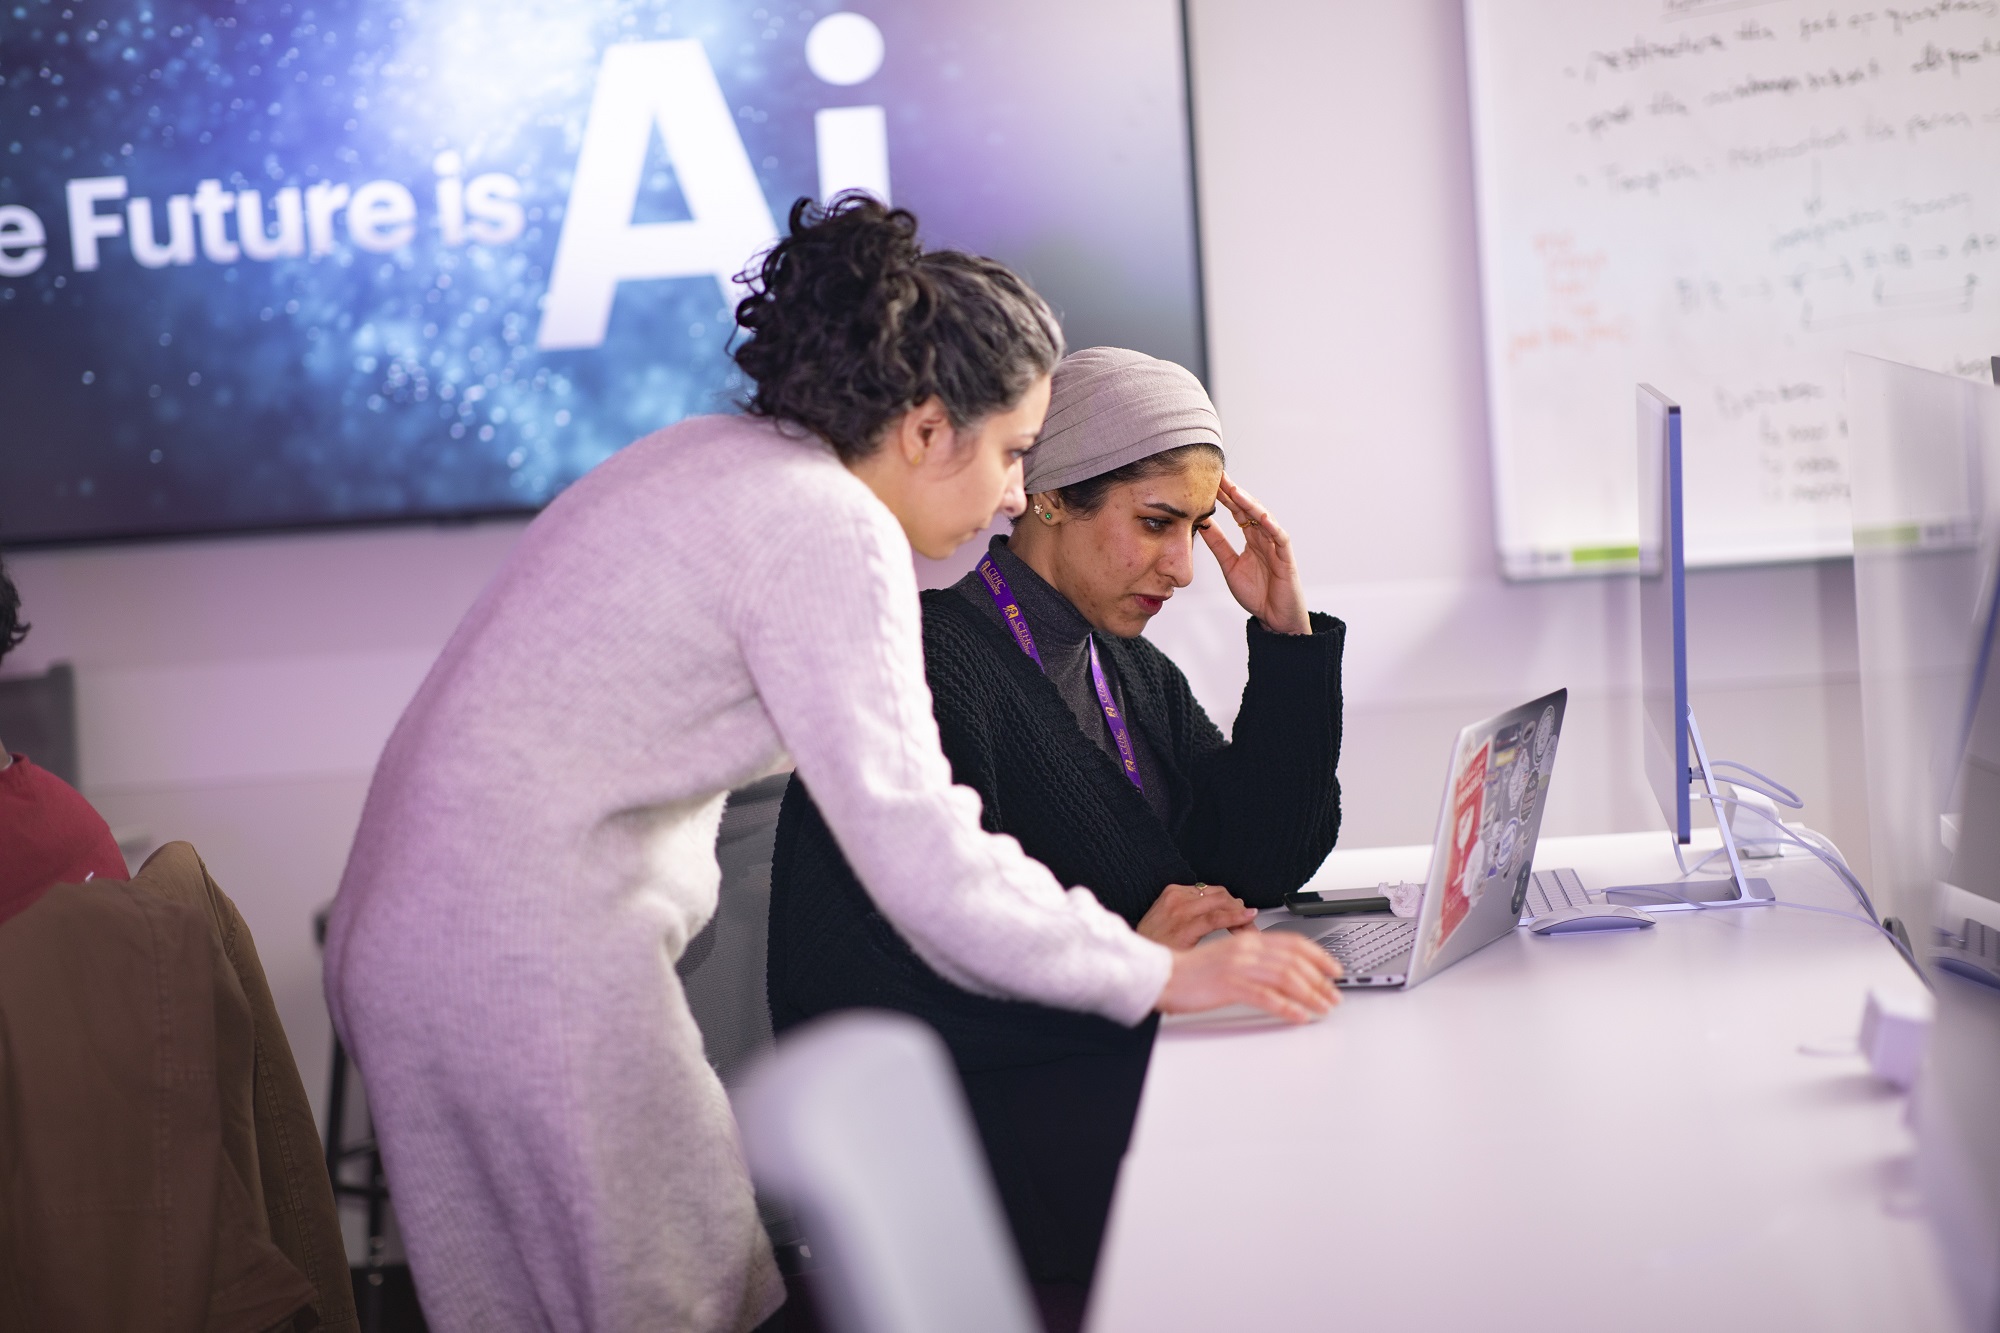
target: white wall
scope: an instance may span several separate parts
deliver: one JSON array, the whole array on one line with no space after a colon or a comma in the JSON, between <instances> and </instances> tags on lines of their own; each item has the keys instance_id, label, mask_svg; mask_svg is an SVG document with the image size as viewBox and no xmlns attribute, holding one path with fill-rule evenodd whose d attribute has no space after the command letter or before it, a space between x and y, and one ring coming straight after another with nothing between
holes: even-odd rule
<instances>
[{"instance_id":1,"label":"white wall","mask_svg":"<svg viewBox=\"0 0 2000 1333\"><path fill-rule=\"evenodd\" d=\"M1611 580L1509 587L1497 578L1489 503L1461 16L1456 0L1365 6L1290 0L1191 0L1198 144L1214 382L1237 475L1289 526L1303 553L1316 605L1349 620L1345 841L1357 845L1428 840L1448 741L1459 725L1561 684L1572 688L1572 711L1547 815L1549 832L1651 828L1658 821L1638 768L1635 707L1636 643L1631 585ZM193 841L250 921L310 1091L323 1091L328 1034L308 920L335 889L375 755L425 668L521 527L490 524L18 554L11 562L36 630L9 669L69 659L79 671L84 787L117 828ZM1695 700L1715 752L1767 766L1809 797L1808 817L1865 865L1851 587L1844 564L1699 574L1692 582ZM1211 572L1154 629L1217 714L1229 715L1243 675L1240 620Z\"/></svg>"},{"instance_id":2,"label":"white wall","mask_svg":"<svg viewBox=\"0 0 2000 1333\"><path fill-rule=\"evenodd\" d=\"M1349 621L1345 839L1360 844L1429 840L1451 737L1461 724L1564 684L1573 705L1547 815L1547 832L1655 828L1660 817L1644 784L1637 750L1635 601L1629 579L1510 586L1498 578L1491 513L1462 14L1457 0L1369 6L1266 0L1191 0L1197 146L1213 380L1238 478L1269 502L1301 547L1316 605ZM1850 576L1845 562L1696 574L1690 587L1693 694L1713 754L1752 762L1792 781L1808 799L1807 816L1866 865ZM1185 662L1215 659L1204 680L1219 695L1241 655L1236 639L1176 614L1163 615L1152 636ZM1217 596L1212 577L1189 591Z\"/></svg>"}]
</instances>

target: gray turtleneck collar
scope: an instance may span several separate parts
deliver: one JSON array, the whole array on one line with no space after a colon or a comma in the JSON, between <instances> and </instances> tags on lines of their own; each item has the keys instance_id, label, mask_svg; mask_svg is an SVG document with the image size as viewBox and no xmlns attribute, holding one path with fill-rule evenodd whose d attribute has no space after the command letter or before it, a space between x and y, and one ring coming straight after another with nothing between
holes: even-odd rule
<instances>
[{"instance_id":1,"label":"gray turtleneck collar","mask_svg":"<svg viewBox=\"0 0 2000 1333\"><path fill-rule=\"evenodd\" d=\"M1073 660L1087 676L1087 641L1093 627L1067 598L1010 550L1004 537L995 536L987 549L1007 581L1025 616L1046 669L1054 671L1059 660L1067 667ZM975 572L960 583L960 590L998 624L1007 628L1005 619ZM1090 694L1090 711L1102 722L1093 690Z\"/></svg>"},{"instance_id":2,"label":"gray turtleneck collar","mask_svg":"<svg viewBox=\"0 0 2000 1333\"><path fill-rule=\"evenodd\" d=\"M1115 763L1121 762L1089 673L1088 643L1093 627L1064 595L1009 550L1005 537L995 536L988 551L1008 583L1032 633L1045 672L1085 736ZM1165 819L1165 795L1148 747L1134 728L1133 738L1148 803ZM1003 631L1009 627L985 585L974 571L953 587ZM1126 705L1121 685L1109 656L1100 650L1100 660L1121 709Z\"/></svg>"}]
</instances>

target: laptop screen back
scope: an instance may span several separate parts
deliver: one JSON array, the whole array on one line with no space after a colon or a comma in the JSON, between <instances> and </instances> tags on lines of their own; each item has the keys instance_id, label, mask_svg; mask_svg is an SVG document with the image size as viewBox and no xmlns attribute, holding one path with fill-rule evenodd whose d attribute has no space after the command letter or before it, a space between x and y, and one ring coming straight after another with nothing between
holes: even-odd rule
<instances>
[{"instance_id":1,"label":"laptop screen back","mask_svg":"<svg viewBox=\"0 0 2000 1333\"><path fill-rule=\"evenodd\" d=\"M1560 690L1461 731L1455 746L1407 983L1412 986L1507 933L1518 922L1528 885L1566 703L1566 690Z\"/></svg>"}]
</instances>

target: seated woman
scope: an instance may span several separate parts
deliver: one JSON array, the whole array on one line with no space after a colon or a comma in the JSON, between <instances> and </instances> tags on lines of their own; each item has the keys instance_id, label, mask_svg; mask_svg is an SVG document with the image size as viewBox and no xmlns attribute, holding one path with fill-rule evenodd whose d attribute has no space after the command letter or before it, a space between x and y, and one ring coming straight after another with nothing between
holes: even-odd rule
<instances>
[{"instance_id":1,"label":"seated woman","mask_svg":"<svg viewBox=\"0 0 2000 1333\"><path fill-rule=\"evenodd\" d=\"M1263 508L1224 476L1219 418L1197 379L1181 367L1130 351L1095 347L1067 357L1056 369L1047 422L1025 465L1029 510L957 586L923 594L925 663L943 744L956 780L980 794L986 828L1012 835L1067 886L1084 886L1148 937L1183 948L1216 928L1241 928L1311 876L1336 842L1343 623L1308 611L1288 539ZM864 1006L902 1010L933 1024L952 1050L1028 1273L1039 1284L1088 1284L1138 1099L1156 1025L1129 1029L1102 1018L972 994L931 971L872 906L798 779L785 795L775 845L769 944L769 998L778 1031L832 1010ZM1191 582L1195 533L1204 537L1237 601L1248 611L1249 681L1229 740L1209 721L1176 665L1139 635L1174 592ZM1208 523L1219 499L1245 531L1242 553Z\"/></svg>"}]
</instances>

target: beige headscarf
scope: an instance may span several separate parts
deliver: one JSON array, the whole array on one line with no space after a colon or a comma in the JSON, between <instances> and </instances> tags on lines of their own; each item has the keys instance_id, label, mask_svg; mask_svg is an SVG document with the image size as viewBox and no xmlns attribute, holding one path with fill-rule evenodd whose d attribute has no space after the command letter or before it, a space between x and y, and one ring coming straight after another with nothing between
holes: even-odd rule
<instances>
[{"instance_id":1,"label":"beige headscarf","mask_svg":"<svg viewBox=\"0 0 2000 1333\"><path fill-rule=\"evenodd\" d=\"M1189 444L1222 444L1219 416L1197 377L1180 365L1131 350L1094 346L1065 356L1053 373L1051 404L1042 431L1025 461L1025 490L1031 494L1057 490L1150 456Z\"/></svg>"}]
</instances>

